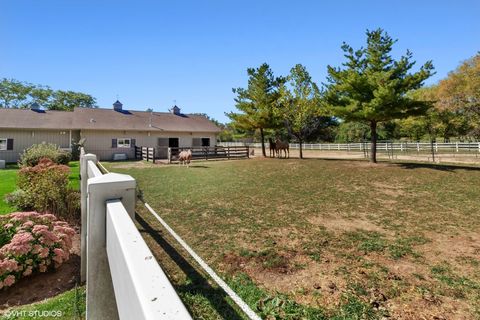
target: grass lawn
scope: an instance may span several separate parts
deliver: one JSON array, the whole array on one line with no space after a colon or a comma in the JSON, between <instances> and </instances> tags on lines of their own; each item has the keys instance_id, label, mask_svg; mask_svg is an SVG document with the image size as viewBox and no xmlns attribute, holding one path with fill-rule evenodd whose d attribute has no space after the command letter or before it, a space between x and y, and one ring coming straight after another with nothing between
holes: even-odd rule
<instances>
[{"instance_id":1,"label":"grass lawn","mask_svg":"<svg viewBox=\"0 0 480 320\"><path fill-rule=\"evenodd\" d=\"M15 190L16 186L16 179L18 170L18 166L16 165L9 164L5 170L0 170L0 214L7 214L15 211L16 208L9 206L4 200L5 195ZM71 161L69 164L70 170L69 183L72 188L78 190L80 181L79 176L79 161Z\"/></svg>"},{"instance_id":2,"label":"grass lawn","mask_svg":"<svg viewBox=\"0 0 480 320\"><path fill-rule=\"evenodd\" d=\"M14 191L15 187L18 168L18 166L14 165L8 164L5 170L0 170L0 214L4 214L12 212L16 209L10 206L4 202L4 196L10 192Z\"/></svg>"},{"instance_id":3,"label":"grass lawn","mask_svg":"<svg viewBox=\"0 0 480 320\"><path fill-rule=\"evenodd\" d=\"M478 201L480 197L480 168L441 166L417 163L384 163L374 166L362 161L350 161L310 159L304 160L252 159L249 160L198 162L189 167L135 164L107 164L111 171L129 174L136 178L147 202L211 265L226 278L239 294L264 317L296 318L373 319L388 315L395 319L442 318L477 319L480 315L480 213ZM137 221L147 241L195 318L238 318L229 302L224 302L218 291L188 259L172 250L176 246L147 211L139 204Z\"/></svg>"},{"instance_id":4,"label":"grass lawn","mask_svg":"<svg viewBox=\"0 0 480 320\"><path fill-rule=\"evenodd\" d=\"M80 319L84 319L85 311L85 286L77 288L65 292L53 298L48 299L42 302L20 307L12 308L0 315L0 319L5 320L9 320L20 319L24 320L35 319L70 319L75 320Z\"/></svg>"}]
</instances>

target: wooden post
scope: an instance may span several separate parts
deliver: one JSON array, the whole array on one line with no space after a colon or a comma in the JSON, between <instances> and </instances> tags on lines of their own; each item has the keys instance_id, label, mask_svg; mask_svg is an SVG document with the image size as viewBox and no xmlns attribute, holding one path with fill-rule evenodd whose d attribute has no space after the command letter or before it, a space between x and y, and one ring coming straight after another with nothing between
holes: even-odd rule
<instances>
[{"instance_id":1,"label":"wooden post","mask_svg":"<svg viewBox=\"0 0 480 320\"><path fill-rule=\"evenodd\" d=\"M246 149L247 153L247 157L248 159L250 154L249 150L249 146L247 144Z\"/></svg>"}]
</instances>

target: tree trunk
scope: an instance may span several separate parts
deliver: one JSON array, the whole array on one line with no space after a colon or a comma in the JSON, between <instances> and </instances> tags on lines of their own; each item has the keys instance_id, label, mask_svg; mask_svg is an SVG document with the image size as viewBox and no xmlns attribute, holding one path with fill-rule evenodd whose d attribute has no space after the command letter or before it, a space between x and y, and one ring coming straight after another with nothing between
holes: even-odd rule
<instances>
[{"instance_id":1,"label":"tree trunk","mask_svg":"<svg viewBox=\"0 0 480 320\"><path fill-rule=\"evenodd\" d=\"M263 128L260 128L261 141L262 151L263 156L266 157L265 145L264 140L264 133Z\"/></svg>"},{"instance_id":2,"label":"tree trunk","mask_svg":"<svg viewBox=\"0 0 480 320\"><path fill-rule=\"evenodd\" d=\"M377 163L376 155L377 147L377 123L376 121L372 121L370 122L371 136L371 153L370 162L373 163Z\"/></svg>"},{"instance_id":3,"label":"tree trunk","mask_svg":"<svg viewBox=\"0 0 480 320\"><path fill-rule=\"evenodd\" d=\"M300 159L303 159L303 151L302 144L302 140L299 139L299 151Z\"/></svg>"}]
</instances>

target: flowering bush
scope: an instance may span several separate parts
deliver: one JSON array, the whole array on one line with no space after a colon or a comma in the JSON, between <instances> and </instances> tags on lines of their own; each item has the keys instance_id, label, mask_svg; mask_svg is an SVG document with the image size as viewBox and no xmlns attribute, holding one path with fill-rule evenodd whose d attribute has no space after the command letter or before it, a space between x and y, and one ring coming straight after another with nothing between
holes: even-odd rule
<instances>
[{"instance_id":1,"label":"flowering bush","mask_svg":"<svg viewBox=\"0 0 480 320\"><path fill-rule=\"evenodd\" d=\"M76 232L66 222L58 220L53 214L43 214L36 212L17 212L4 216L0 216L0 289L13 285L18 279L28 276L37 271L41 272L45 272L50 268L58 268L61 264L69 259L70 251L72 247L72 239Z\"/></svg>"},{"instance_id":2,"label":"flowering bush","mask_svg":"<svg viewBox=\"0 0 480 320\"><path fill-rule=\"evenodd\" d=\"M39 163L42 158L47 158L57 164L67 165L71 159L71 154L68 152L61 149L56 145L47 143L33 145L25 150L21 156L19 161L19 165L23 167L26 166L35 166Z\"/></svg>"},{"instance_id":3,"label":"flowering bush","mask_svg":"<svg viewBox=\"0 0 480 320\"><path fill-rule=\"evenodd\" d=\"M40 212L49 212L55 214L60 217L71 219L77 218L79 214L79 197L76 191L69 189L69 167L63 165L59 165L47 158L42 158L35 167L24 167L19 171L17 183L18 189L12 193L6 196L5 200L10 204L15 206L23 210L34 210Z\"/></svg>"}]
</instances>

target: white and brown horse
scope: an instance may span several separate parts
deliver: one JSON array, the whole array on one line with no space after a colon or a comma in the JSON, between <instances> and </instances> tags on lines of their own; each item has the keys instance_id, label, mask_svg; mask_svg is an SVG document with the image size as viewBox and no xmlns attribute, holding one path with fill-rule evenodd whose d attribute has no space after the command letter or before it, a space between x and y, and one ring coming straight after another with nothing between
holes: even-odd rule
<instances>
[{"instance_id":1,"label":"white and brown horse","mask_svg":"<svg viewBox=\"0 0 480 320\"><path fill-rule=\"evenodd\" d=\"M179 164L186 165L189 167L190 162L192 158L192 152L189 148L188 150L184 150L179 153L178 161L179 159Z\"/></svg>"}]
</instances>

